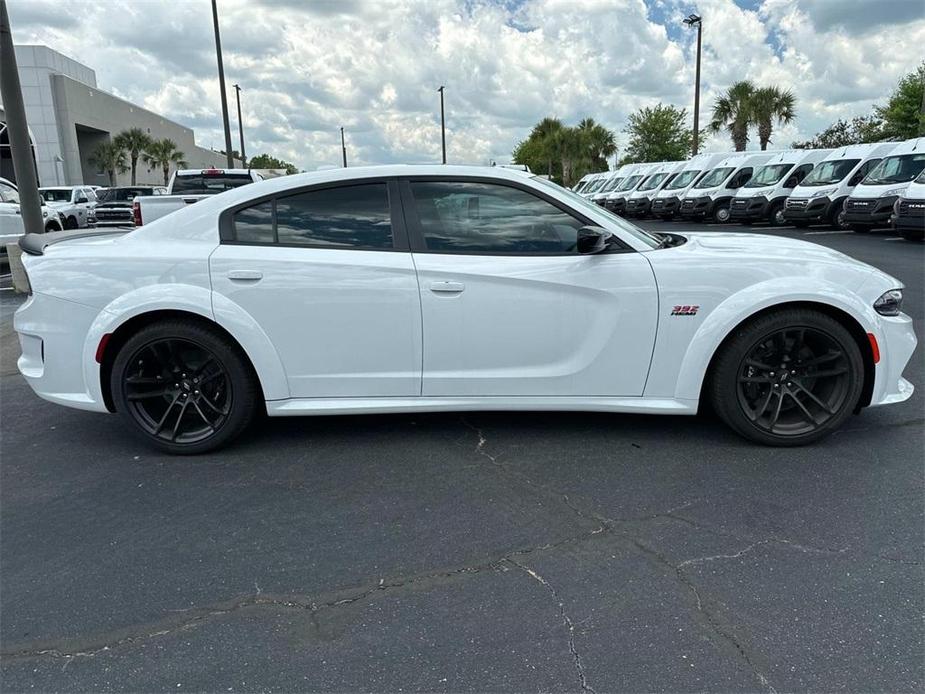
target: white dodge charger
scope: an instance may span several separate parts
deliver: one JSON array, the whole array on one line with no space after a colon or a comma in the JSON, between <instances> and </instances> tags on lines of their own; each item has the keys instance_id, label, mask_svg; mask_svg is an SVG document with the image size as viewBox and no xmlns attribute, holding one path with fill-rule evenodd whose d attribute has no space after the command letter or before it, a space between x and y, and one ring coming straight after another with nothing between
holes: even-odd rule
<instances>
[{"instance_id":1,"label":"white dodge charger","mask_svg":"<svg viewBox=\"0 0 925 694\"><path fill-rule=\"evenodd\" d=\"M817 440L863 407L905 401L914 389L901 375L917 344L910 318L901 312L902 283L870 266L818 245L776 237L722 233L648 234L551 182L514 170L445 166L390 166L333 170L274 179L222 193L125 234L87 236L77 232L26 236L21 243L32 294L14 316L22 347L19 369L39 396L62 405L100 412L117 412L142 438L171 453L200 453L235 439L261 409L271 416L470 410L561 410L693 414L708 401L734 431L762 444L795 445Z\"/></svg>"}]
</instances>

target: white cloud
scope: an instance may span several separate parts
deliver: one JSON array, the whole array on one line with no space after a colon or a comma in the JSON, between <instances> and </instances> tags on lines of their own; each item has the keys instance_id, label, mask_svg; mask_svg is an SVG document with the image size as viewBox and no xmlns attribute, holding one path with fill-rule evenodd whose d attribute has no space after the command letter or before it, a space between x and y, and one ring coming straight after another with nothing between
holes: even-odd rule
<instances>
[{"instance_id":1,"label":"white cloud","mask_svg":"<svg viewBox=\"0 0 925 694\"><path fill-rule=\"evenodd\" d=\"M258 0L219 0L227 83L241 83L248 152L268 151L308 169L340 161L340 126L346 126L350 162L438 161L440 154L438 85L446 85L448 148L451 161L478 163L506 155L541 117L552 114L571 122L590 116L619 132L631 110L661 101L692 108L693 34L679 25L692 3L681 0L533 0ZM871 12L869 3L847 0L839 14L828 0L766 0L756 9L727 0L697 0L696 9L704 18L702 124L717 93L743 77L792 89L798 97L799 120L774 136L777 147L813 134L837 118L867 112L873 102L884 100L900 75L914 69L925 38L925 17L910 11L904 0L889 0L895 12ZM67 15L53 0L12 0L9 7L17 43L44 43L95 68L101 86L195 128L200 144L222 143L210 8L207 2L165 4L154 0L118 3L113 0L84 0L70 3ZM724 135L709 139L710 149L728 149Z\"/></svg>"}]
</instances>

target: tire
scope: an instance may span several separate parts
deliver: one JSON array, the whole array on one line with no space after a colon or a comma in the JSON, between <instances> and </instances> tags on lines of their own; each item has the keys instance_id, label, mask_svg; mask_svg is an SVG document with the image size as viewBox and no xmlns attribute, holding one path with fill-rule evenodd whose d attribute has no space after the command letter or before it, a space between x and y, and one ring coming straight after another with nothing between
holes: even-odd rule
<instances>
[{"instance_id":1,"label":"tire","mask_svg":"<svg viewBox=\"0 0 925 694\"><path fill-rule=\"evenodd\" d=\"M925 237L925 230L904 229L900 231L900 234L905 240L915 242L921 242Z\"/></svg>"},{"instance_id":2,"label":"tire","mask_svg":"<svg viewBox=\"0 0 925 694\"><path fill-rule=\"evenodd\" d=\"M218 330L195 320L173 319L144 326L123 344L114 359L110 379L112 400L118 413L134 433L154 447L171 454L191 455L216 450L234 440L251 422L258 408L259 385L252 367L241 349Z\"/></svg>"},{"instance_id":3,"label":"tire","mask_svg":"<svg viewBox=\"0 0 925 694\"><path fill-rule=\"evenodd\" d=\"M779 227L785 225L786 221L783 216L783 203L777 203L772 205L768 213L767 221L770 227Z\"/></svg>"},{"instance_id":4,"label":"tire","mask_svg":"<svg viewBox=\"0 0 925 694\"><path fill-rule=\"evenodd\" d=\"M731 334L718 353L708 378L708 392L712 406L723 421L741 436L758 443L775 446L799 446L819 440L838 428L857 406L864 382L864 362L858 345L844 326L829 316L810 309L795 308L778 310L758 317L741 325Z\"/></svg>"},{"instance_id":5,"label":"tire","mask_svg":"<svg viewBox=\"0 0 925 694\"><path fill-rule=\"evenodd\" d=\"M836 208L832 210L829 221L831 228L837 230L847 230L849 226L843 217L845 217L844 202L838 204Z\"/></svg>"},{"instance_id":6,"label":"tire","mask_svg":"<svg viewBox=\"0 0 925 694\"><path fill-rule=\"evenodd\" d=\"M65 229L70 230L77 229L79 226L78 221L73 216L66 218L65 225Z\"/></svg>"},{"instance_id":7,"label":"tire","mask_svg":"<svg viewBox=\"0 0 925 694\"><path fill-rule=\"evenodd\" d=\"M713 209L713 221L718 224L725 224L730 222L730 208L728 204L721 204Z\"/></svg>"},{"instance_id":8,"label":"tire","mask_svg":"<svg viewBox=\"0 0 925 694\"><path fill-rule=\"evenodd\" d=\"M59 224L55 221L49 221L45 226L46 233L56 232L62 230Z\"/></svg>"}]
</instances>

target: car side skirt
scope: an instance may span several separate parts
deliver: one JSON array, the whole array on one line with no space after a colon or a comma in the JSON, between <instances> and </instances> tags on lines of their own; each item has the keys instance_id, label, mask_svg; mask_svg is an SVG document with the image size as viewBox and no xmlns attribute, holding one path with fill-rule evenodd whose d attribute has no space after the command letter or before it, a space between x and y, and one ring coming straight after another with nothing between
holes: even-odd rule
<instances>
[{"instance_id":1,"label":"car side skirt","mask_svg":"<svg viewBox=\"0 0 925 694\"><path fill-rule=\"evenodd\" d=\"M377 414L411 412L498 411L570 411L691 415L697 414L698 400L634 397L609 398L599 397L495 397L420 397L398 398L310 398L267 401L266 406L268 416L338 415L347 414Z\"/></svg>"}]
</instances>

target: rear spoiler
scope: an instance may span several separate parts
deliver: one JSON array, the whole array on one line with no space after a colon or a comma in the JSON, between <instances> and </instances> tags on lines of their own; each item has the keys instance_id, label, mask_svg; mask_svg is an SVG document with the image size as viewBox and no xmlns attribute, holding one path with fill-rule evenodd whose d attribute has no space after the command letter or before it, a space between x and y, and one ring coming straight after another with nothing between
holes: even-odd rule
<instances>
[{"instance_id":1,"label":"rear spoiler","mask_svg":"<svg viewBox=\"0 0 925 694\"><path fill-rule=\"evenodd\" d=\"M127 233L127 229L78 229L66 231L42 233L29 233L20 238L19 245L24 252L33 255L43 255L46 248L57 243L83 238L99 236L116 235Z\"/></svg>"}]
</instances>

